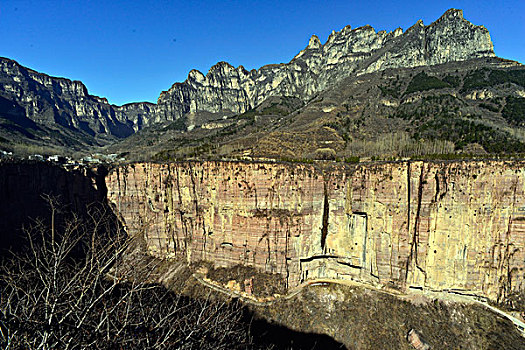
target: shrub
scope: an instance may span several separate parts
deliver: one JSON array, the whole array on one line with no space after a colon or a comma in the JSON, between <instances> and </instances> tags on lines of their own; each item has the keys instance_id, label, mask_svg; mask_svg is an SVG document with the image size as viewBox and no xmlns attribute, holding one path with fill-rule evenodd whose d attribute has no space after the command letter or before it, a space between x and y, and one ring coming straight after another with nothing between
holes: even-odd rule
<instances>
[{"instance_id":1,"label":"shrub","mask_svg":"<svg viewBox=\"0 0 525 350\"><path fill-rule=\"evenodd\" d=\"M502 111L502 115L510 124L519 125L523 125L525 121L525 98L516 97L508 96L506 99L506 104Z\"/></svg>"},{"instance_id":2,"label":"shrub","mask_svg":"<svg viewBox=\"0 0 525 350\"><path fill-rule=\"evenodd\" d=\"M424 91L428 90L445 88L450 87L450 85L436 77L430 76L424 72L420 72L415 76L413 78L407 87L405 94L408 94L413 92Z\"/></svg>"},{"instance_id":3,"label":"shrub","mask_svg":"<svg viewBox=\"0 0 525 350\"><path fill-rule=\"evenodd\" d=\"M336 156L336 153L334 149L330 148L320 148L315 151L315 156L317 159L326 160L335 160Z\"/></svg>"},{"instance_id":4,"label":"shrub","mask_svg":"<svg viewBox=\"0 0 525 350\"><path fill-rule=\"evenodd\" d=\"M479 106L490 111L495 112L499 112L499 108L491 104L487 103L481 103Z\"/></svg>"},{"instance_id":5,"label":"shrub","mask_svg":"<svg viewBox=\"0 0 525 350\"><path fill-rule=\"evenodd\" d=\"M349 163L359 163L360 161L360 157L358 156L348 156L350 157L345 157L344 162Z\"/></svg>"},{"instance_id":6,"label":"shrub","mask_svg":"<svg viewBox=\"0 0 525 350\"><path fill-rule=\"evenodd\" d=\"M459 76L448 75L443 78L443 81L453 87L459 87L461 83L461 77Z\"/></svg>"}]
</instances>

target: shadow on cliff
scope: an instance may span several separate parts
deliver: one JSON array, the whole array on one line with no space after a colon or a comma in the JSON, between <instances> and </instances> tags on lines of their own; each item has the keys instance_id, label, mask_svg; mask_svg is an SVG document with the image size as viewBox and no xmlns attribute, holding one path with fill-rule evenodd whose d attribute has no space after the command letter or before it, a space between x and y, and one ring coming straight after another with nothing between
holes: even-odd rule
<instances>
[{"instance_id":1,"label":"shadow on cliff","mask_svg":"<svg viewBox=\"0 0 525 350\"><path fill-rule=\"evenodd\" d=\"M104 180L107 170L103 168L93 170L87 169L67 170L58 165L44 162L0 162L0 257L6 255L9 250L16 252L24 248L27 238L25 231L36 225L37 220L47 227L51 226L51 212L48 198L55 199L60 209L55 217L55 224L58 228L62 227L74 216L88 223L91 219L89 215L93 208L114 216L107 206L105 199L107 191ZM116 217L113 221L117 223Z\"/></svg>"},{"instance_id":2,"label":"shadow on cliff","mask_svg":"<svg viewBox=\"0 0 525 350\"><path fill-rule=\"evenodd\" d=\"M25 249L28 243L26 231L38 221L47 229L51 227L51 211L49 197L57 200L58 210L53 223L60 233L74 216L89 226L93 218L93 210L107 214L115 225L109 232L119 228L118 221L106 202L107 189L105 183L106 169L101 167L94 170L87 169L67 170L58 165L44 162L0 162L0 258L9 256L9 251L16 253ZM256 319L252 312L244 308L240 327L248 330L253 340L254 349L344 349L344 346L328 336L295 331L279 325L270 323L262 319ZM193 305L191 298L183 297L185 304ZM83 253L79 246L75 253Z\"/></svg>"}]
</instances>

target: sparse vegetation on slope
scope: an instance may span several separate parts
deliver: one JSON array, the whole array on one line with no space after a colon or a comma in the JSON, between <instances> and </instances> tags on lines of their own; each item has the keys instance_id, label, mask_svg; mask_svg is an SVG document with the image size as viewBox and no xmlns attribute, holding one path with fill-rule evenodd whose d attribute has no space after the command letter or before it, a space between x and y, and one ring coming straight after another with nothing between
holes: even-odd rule
<instances>
[{"instance_id":1,"label":"sparse vegetation on slope","mask_svg":"<svg viewBox=\"0 0 525 350\"><path fill-rule=\"evenodd\" d=\"M504 70L483 68L468 73L465 77L462 91L485 88L507 83L513 83L520 86L525 87L525 70Z\"/></svg>"},{"instance_id":2,"label":"sparse vegetation on slope","mask_svg":"<svg viewBox=\"0 0 525 350\"><path fill-rule=\"evenodd\" d=\"M480 144L487 153L520 153L525 152L525 144L505 132L496 130L483 124L478 121L442 116L424 123L416 129L415 138L421 137L432 139L442 139L450 141L454 143L456 150L460 150L470 144Z\"/></svg>"},{"instance_id":3,"label":"sparse vegetation on slope","mask_svg":"<svg viewBox=\"0 0 525 350\"><path fill-rule=\"evenodd\" d=\"M188 159L241 159L270 158L289 161L310 162L317 159L340 160L352 157L389 160L404 157L419 157L440 154L452 157L454 153L465 153L483 157L503 157L523 152L525 140L523 98L519 97L523 68L494 68L503 62L499 59L483 59L424 68L394 69L348 78L312 98L304 104L299 98L273 96L241 115L215 116L211 127L197 123L193 130L187 131L177 126L183 123L179 120L172 126L147 129L109 148L111 154L136 149L141 150L129 153L130 158L135 153L142 160L153 159L161 161ZM490 86L488 90L474 91L481 86Z\"/></svg>"}]
</instances>

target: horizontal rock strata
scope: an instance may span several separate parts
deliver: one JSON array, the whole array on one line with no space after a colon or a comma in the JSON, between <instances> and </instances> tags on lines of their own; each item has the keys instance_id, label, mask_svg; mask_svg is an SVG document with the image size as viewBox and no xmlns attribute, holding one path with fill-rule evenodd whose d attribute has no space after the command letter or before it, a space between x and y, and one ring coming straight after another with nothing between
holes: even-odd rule
<instances>
[{"instance_id":1,"label":"horizontal rock strata","mask_svg":"<svg viewBox=\"0 0 525 350\"><path fill-rule=\"evenodd\" d=\"M510 293L524 289L525 233L525 174L523 162L488 162L406 162L348 165L322 171L314 166L273 163L211 162L189 162L165 164L148 163L128 165L114 169L106 178L109 200L114 204L130 235L144 239L149 253L160 258L184 257L191 263L208 260L216 267L251 266L262 272L279 274L289 287L294 287L306 280L318 278L352 279L376 285L396 288L421 287L437 290L456 289L500 300Z\"/></svg>"}]
</instances>

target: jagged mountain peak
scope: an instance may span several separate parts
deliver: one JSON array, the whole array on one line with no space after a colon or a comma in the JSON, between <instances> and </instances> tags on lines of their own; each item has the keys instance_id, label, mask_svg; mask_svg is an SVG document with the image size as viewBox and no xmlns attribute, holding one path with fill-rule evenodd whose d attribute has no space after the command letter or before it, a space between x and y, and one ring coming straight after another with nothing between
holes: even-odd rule
<instances>
[{"instance_id":1,"label":"jagged mountain peak","mask_svg":"<svg viewBox=\"0 0 525 350\"><path fill-rule=\"evenodd\" d=\"M193 69L189 72L187 80L190 81L202 82L205 78L204 74L198 70L197 69Z\"/></svg>"},{"instance_id":2,"label":"jagged mountain peak","mask_svg":"<svg viewBox=\"0 0 525 350\"><path fill-rule=\"evenodd\" d=\"M306 50L314 50L329 51L331 43L344 41L348 44L348 41L358 41L364 37L386 41L405 35L409 35L413 30L417 29L420 31L437 25L442 23L446 23L452 21L460 21L466 23L473 28L483 30L487 32L485 27L481 26L476 26L464 19L462 10L451 8L444 13L441 17L427 26L420 19L405 32L400 27L390 32L382 30L378 32L370 25L365 25L352 29L351 25L347 25L339 31L333 31L324 44L320 41L318 36L314 34L310 38L307 47L296 55L291 62L303 56ZM250 72L246 71L242 66L236 68L226 62L222 61L211 67L206 76L212 75L217 71L222 71L235 69L244 71L246 73L251 73L256 74L256 72L263 71L267 68L275 68L282 64L272 64L255 69ZM487 39L490 41L490 37Z\"/></svg>"},{"instance_id":3,"label":"jagged mountain peak","mask_svg":"<svg viewBox=\"0 0 525 350\"><path fill-rule=\"evenodd\" d=\"M20 66L12 60L0 60L1 73L0 90L2 97L17 103L30 119L63 126L75 131L81 131L93 136L102 134L124 137L144 127L158 123L173 121L190 114L194 116L200 113L209 116L216 114L220 118L242 113L257 106L272 96L289 96L305 103L318 94L348 77L392 69L437 65L447 63L495 56L489 33L485 27L475 25L464 19L462 10L450 9L427 27L421 20L404 32L400 27L390 32L376 30L370 25L353 28L349 24L338 31L332 31L324 45L316 34L311 36L305 49L301 50L289 63L271 64L247 71L243 66L235 67L227 62L221 61L212 66L206 74L195 69L190 71L185 81L173 84L168 90L161 93L156 104L137 103L120 107L109 105L105 99L90 95L82 83L38 73Z\"/></svg>"},{"instance_id":4,"label":"jagged mountain peak","mask_svg":"<svg viewBox=\"0 0 525 350\"><path fill-rule=\"evenodd\" d=\"M464 10L460 9L450 8L437 20L434 22L438 22L444 19L457 19L464 20L463 11Z\"/></svg>"},{"instance_id":5,"label":"jagged mountain peak","mask_svg":"<svg viewBox=\"0 0 525 350\"><path fill-rule=\"evenodd\" d=\"M204 78L198 81L204 90L195 90L192 79L174 86L159 98L158 110L170 105L163 114L174 120L190 112L202 111L215 112L226 110L236 113L240 113L258 104L271 95L280 95L295 96L305 100L334 83L350 74L368 73L389 68L398 68L431 65L482 57L494 57L493 47L487 30L483 27L473 25L464 19L462 10L450 9L428 27L420 20L405 32L400 27L389 33L385 31L377 32L372 26L366 25L353 29L349 24L336 33L334 30L323 45L316 35L312 35L306 48L300 52L287 64L269 65L248 72L232 66L225 62L219 62L211 68ZM172 98L178 99L175 103Z\"/></svg>"},{"instance_id":6,"label":"jagged mountain peak","mask_svg":"<svg viewBox=\"0 0 525 350\"><path fill-rule=\"evenodd\" d=\"M235 67L229 63L225 61L220 61L218 62L210 68L210 72L227 69L235 69Z\"/></svg>"},{"instance_id":7,"label":"jagged mountain peak","mask_svg":"<svg viewBox=\"0 0 525 350\"><path fill-rule=\"evenodd\" d=\"M318 36L314 34L311 37L308 44L307 49L319 49L323 46L322 45Z\"/></svg>"}]
</instances>

